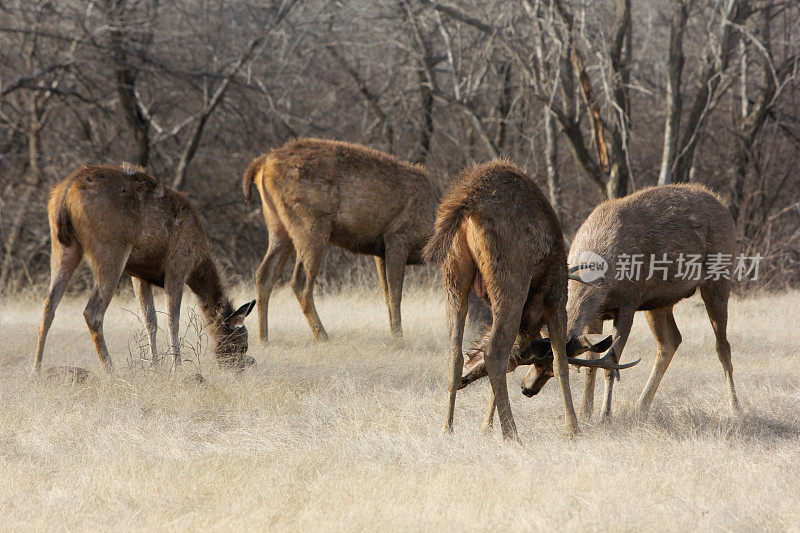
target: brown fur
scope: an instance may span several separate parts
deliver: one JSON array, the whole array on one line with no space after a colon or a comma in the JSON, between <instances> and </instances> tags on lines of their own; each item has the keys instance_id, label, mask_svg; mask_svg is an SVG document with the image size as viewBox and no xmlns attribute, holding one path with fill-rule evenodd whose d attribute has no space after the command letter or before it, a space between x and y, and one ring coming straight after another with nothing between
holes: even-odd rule
<instances>
[{"instance_id":1,"label":"brown fur","mask_svg":"<svg viewBox=\"0 0 800 533\"><path fill-rule=\"evenodd\" d=\"M644 311L658 345L656 362L638 404L640 414L646 415L664 373L682 339L673 316L673 305L690 296L699 288L717 338L717 353L725 372L730 403L734 411L739 409L733 381L730 348L726 335L727 307L730 290L730 280L705 280L706 271L704 267L699 280L684 280L677 276L676 260L680 254L700 254L703 265L711 253L734 254L734 225L729 212L714 193L699 185L690 184L648 188L626 197L605 202L597 206L578 231L571 246L569 260L571 265L578 264L581 253L588 250L599 255L609 262L609 269L604 278L588 284L573 280L569 285L568 314L568 331L573 335L585 331L600 332L604 320L614 320L614 342L609 353L618 361L629 334L635 312ZM620 253L645 255L640 280L616 279L616 260ZM672 261L665 281L659 271L655 273L653 279L647 280L650 253L659 258L664 252ZM596 370L590 370L587 374L583 397L582 416L591 418ZM604 418L610 416L613 378L610 372L606 372L606 384L602 412Z\"/></svg>"},{"instance_id":2,"label":"brown fur","mask_svg":"<svg viewBox=\"0 0 800 533\"><path fill-rule=\"evenodd\" d=\"M462 341L469 292L472 286L485 290L492 314L492 323L484 358L493 393L489 414L493 412L496 402L504 438L516 438L516 430L510 407L505 376L512 347L519 337L530 339L538 337L540 328L546 324L551 335L556 371L560 378L565 408L565 420L568 431L576 432L577 424L570 395L565 348L566 316L565 312L567 275L566 255L561 228L554 211L534 182L508 161L494 161L488 164L470 167L461 173L444 196L437 213L436 232L424 251L424 257L440 261L447 295L448 326L450 330L451 372L449 382L449 398L446 430L452 430L455 399L463 368Z\"/></svg>"},{"instance_id":3,"label":"brown fur","mask_svg":"<svg viewBox=\"0 0 800 533\"><path fill-rule=\"evenodd\" d=\"M440 192L430 175L420 166L402 162L390 155L364 146L339 141L299 138L253 160L244 174L242 185L245 198L249 200L252 184L258 189L269 236L269 249L257 273L260 338L266 342L268 335L268 305L270 294L285 263L293 250L298 253L291 284L316 339L322 341L327 339L327 334L318 316L313 299L313 288L325 246L330 243L356 253L374 255L389 313L392 333L402 334L400 306L405 265L421 263L421 250L432 232L436 206Z\"/></svg>"},{"instance_id":4,"label":"brown fur","mask_svg":"<svg viewBox=\"0 0 800 533\"><path fill-rule=\"evenodd\" d=\"M133 276L135 290L142 306L154 361L158 362L155 338L157 324L150 285L164 286L167 297L170 332L170 350L177 366L180 362L178 331L180 305L184 282L188 284L198 298L216 344L216 354L219 361L240 368L252 363L252 358L246 358L247 333L241 322L255 303L248 304L235 311L227 298L211 254L203 225L198 214L186 196L160 184L141 168L125 164L119 167L87 165L70 175L52 189L48 209L52 237L51 286L45 302L34 365L35 373L40 371L45 340L59 302L73 273L85 254L94 276L95 284L84 314L99 356L107 370L112 369L102 330L103 316L123 272Z\"/></svg>"}]
</instances>

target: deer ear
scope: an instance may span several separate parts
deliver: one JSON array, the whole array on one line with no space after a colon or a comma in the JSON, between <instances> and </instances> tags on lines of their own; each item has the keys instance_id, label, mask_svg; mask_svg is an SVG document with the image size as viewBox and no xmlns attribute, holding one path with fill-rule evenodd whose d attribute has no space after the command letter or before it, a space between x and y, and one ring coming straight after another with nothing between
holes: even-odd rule
<instances>
[{"instance_id":1,"label":"deer ear","mask_svg":"<svg viewBox=\"0 0 800 533\"><path fill-rule=\"evenodd\" d=\"M250 314L256 303L256 300L252 300L252 301L242 306L230 315L226 320L226 324L233 329L237 329L243 326L245 318Z\"/></svg>"},{"instance_id":2,"label":"deer ear","mask_svg":"<svg viewBox=\"0 0 800 533\"><path fill-rule=\"evenodd\" d=\"M552 361L552 354L550 340L549 338L545 338L541 339L535 339L524 346L524 347L518 357L519 365L526 365L538 363L544 363Z\"/></svg>"},{"instance_id":3,"label":"deer ear","mask_svg":"<svg viewBox=\"0 0 800 533\"><path fill-rule=\"evenodd\" d=\"M612 345L612 336L599 334L587 334L585 335L575 336L570 339L567 344L567 355L573 357L588 351L596 353L601 353L607 350Z\"/></svg>"}]
</instances>

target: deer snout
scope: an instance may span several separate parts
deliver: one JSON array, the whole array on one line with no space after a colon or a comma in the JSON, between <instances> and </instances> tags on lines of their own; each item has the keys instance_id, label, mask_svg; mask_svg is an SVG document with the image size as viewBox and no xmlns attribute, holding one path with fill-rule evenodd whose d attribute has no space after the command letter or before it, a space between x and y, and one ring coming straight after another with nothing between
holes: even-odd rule
<instances>
[{"instance_id":1,"label":"deer snout","mask_svg":"<svg viewBox=\"0 0 800 533\"><path fill-rule=\"evenodd\" d=\"M522 382L522 393L527 397L531 397L539 393L543 387L553 375L552 367L548 367L543 365L533 365L527 373Z\"/></svg>"}]
</instances>

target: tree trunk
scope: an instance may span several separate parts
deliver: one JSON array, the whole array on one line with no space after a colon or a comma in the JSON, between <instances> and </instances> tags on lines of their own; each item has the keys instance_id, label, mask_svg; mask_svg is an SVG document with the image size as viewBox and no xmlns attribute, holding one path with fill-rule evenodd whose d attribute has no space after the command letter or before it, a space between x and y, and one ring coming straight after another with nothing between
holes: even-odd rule
<instances>
[{"instance_id":1,"label":"tree trunk","mask_svg":"<svg viewBox=\"0 0 800 533\"><path fill-rule=\"evenodd\" d=\"M683 38L690 8L691 0L674 0L674 9L672 18L669 51L669 56L667 68L668 80L666 90L667 105L661 166L658 181L659 185L664 185L672 182L672 172L675 159L679 135L682 105L681 80L685 58L683 52Z\"/></svg>"},{"instance_id":2,"label":"tree trunk","mask_svg":"<svg viewBox=\"0 0 800 533\"><path fill-rule=\"evenodd\" d=\"M21 186L22 192L16 200L17 210L12 220L4 246L4 253L2 262L0 266L0 291L9 293L13 291L11 276L15 254L14 253L17 241L22 232L25 219L29 209L34 192L41 187L42 177L42 170L40 164L41 116L37 102L38 95L30 95L26 137L27 141L27 165L28 169L27 176Z\"/></svg>"},{"instance_id":3,"label":"tree trunk","mask_svg":"<svg viewBox=\"0 0 800 533\"><path fill-rule=\"evenodd\" d=\"M549 106L544 108L544 125L546 142L545 145L545 155L548 187L549 191L550 201L560 221L563 223L563 214L562 195L558 165L558 142L556 131L555 122L550 111Z\"/></svg>"}]
</instances>

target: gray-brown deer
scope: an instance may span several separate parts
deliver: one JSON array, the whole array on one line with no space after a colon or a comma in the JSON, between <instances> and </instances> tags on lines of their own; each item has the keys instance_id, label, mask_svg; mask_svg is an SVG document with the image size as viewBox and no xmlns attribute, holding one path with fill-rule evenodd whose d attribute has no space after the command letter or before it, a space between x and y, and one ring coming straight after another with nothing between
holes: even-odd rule
<instances>
[{"instance_id":1,"label":"gray-brown deer","mask_svg":"<svg viewBox=\"0 0 800 533\"><path fill-rule=\"evenodd\" d=\"M108 372L113 368L103 334L103 317L122 274L126 273L132 276L134 290L142 308L154 363L158 362L156 339L157 323L151 285L163 287L166 295L169 327L169 352L173 357L175 367L181 365L179 329L179 318L184 282L196 294L215 344L214 353L219 364L241 369L252 364L254 359L246 355L248 338L244 320L255 305L255 300L234 310L227 296L211 254L207 237L199 215L185 195L161 184L139 167L124 164L119 167L87 165L71 174L52 189L48 206L52 250L50 290L45 300L34 364L34 373L40 372L45 341L57 307L75 270L85 255L94 277L94 286L84 312L84 316L101 363Z\"/></svg>"},{"instance_id":2,"label":"gray-brown deer","mask_svg":"<svg viewBox=\"0 0 800 533\"><path fill-rule=\"evenodd\" d=\"M600 333L604 320L613 320L613 344L606 356L618 361L627 340L636 310L644 312L658 345L655 363L648 381L638 401L638 412L645 417L666 369L682 340L673 315L673 306L699 289L716 336L716 350L724 371L731 409L740 411L733 380L730 346L726 336L727 307L731 283L726 274L709 265L733 261L734 247L733 221L728 211L713 193L699 185L672 185L644 189L627 197L601 203L590 215L578 231L572 243L569 258L575 275L571 275L567 308L568 330L573 335L587 331ZM530 396L538 393L553 373L548 364L531 367L523 383L523 392ZM471 353L462 378L463 387L485 374L482 339ZM582 405L582 417L590 419L593 409L596 369L590 369L586 377ZM542 341L532 347L518 347L517 364L530 364L533 355L547 351ZM610 416L614 371L607 369L602 414L605 419ZM636 256L642 260L640 275L630 271Z\"/></svg>"},{"instance_id":3,"label":"gray-brown deer","mask_svg":"<svg viewBox=\"0 0 800 533\"><path fill-rule=\"evenodd\" d=\"M587 277L577 273L569 284L568 329L572 332L601 332L603 320L613 320L614 344L608 354L619 360L630 332L635 312L643 310L658 346L654 366L637 404L639 415L646 416L664 374L682 339L673 315L673 305L699 290L716 337L716 351L724 371L731 410L740 411L734 384L730 345L727 338L728 305L735 250L734 222L728 210L714 193L699 185L691 184L647 188L624 198L607 201L597 206L577 232L570 249L569 260L575 270L586 266L585 258L599 256L609 264L605 275L588 283L580 282ZM581 415L588 419L592 413L596 371L590 370L586 375ZM602 416L610 417L614 375L606 371ZM643 259L640 273L634 272L636 256Z\"/></svg>"},{"instance_id":4,"label":"gray-brown deer","mask_svg":"<svg viewBox=\"0 0 800 533\"><path fill-rule=\"evenodd\" d=\"M577 432L577 421L573 407L567 370L566 331L567 265L563 236L556 214L536 184L515 166L505 161L499 160L466 169L453 181L438 209L434 234L425 248L424 257L441 265L447 301L447 319L450 341L449 395L445 430L452 431L456 393L460 386L463 366L462 343L469 294L472 289L490 305L493 323L485 340L484 359L492 390L490 410L497 406L503 437L517 439L517 432L508 397L506 376L513 345L534 341L545 324L548 328L554 373L558 375L564 403L565 426L569 433ZM618 367L608 359L591 361L587 364L613 368Z\"/></svg>"},{"instance_id":5,"label":"gray-brown deer","mask_svg":"<svg viewBox=\"0 0 800 533\"><path fill-rule=\"evenodd\" d=\"M300 137L253 160L244 174L243 189L245 198L249 203L253 183L259 192L268 233L268 250L256 274L258 290L259 338L264 343L268 338L268 306L271 293L292 251L297 252L291 286L317 341L326 341L328 337L315 307L313 291L325 246L330 243L356 253L373 255L389 313L391 333L402 336L401 301L405 266L422 263L421 251L432 231L440 190L426 170L420 166L403 162L390 155L364 146L338 141Z\"/></svg>"}]
</instances>

